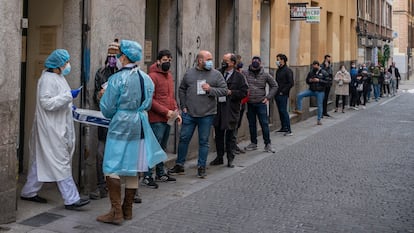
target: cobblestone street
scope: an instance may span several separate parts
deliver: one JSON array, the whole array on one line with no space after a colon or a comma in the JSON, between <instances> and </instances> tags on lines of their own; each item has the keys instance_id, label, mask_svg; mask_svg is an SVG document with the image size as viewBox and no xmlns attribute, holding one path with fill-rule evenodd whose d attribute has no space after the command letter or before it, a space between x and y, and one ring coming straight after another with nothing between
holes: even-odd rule
<instances>
[{"instance_id":1,"label":"cobblestone street","mask_svg":"<svg viewBox=\"0 0 414 233\"><path fill-rule=\"evenodd\" d=\"M49 189L48 193L56 193L56 198L50 202L54 207L44 210L39 210L45 205L23 202L21 208L56 214L60 219L33 228L21 223L30 216L22 217L25 213L20 213L19 222L4 226L11 232L29 232L33 233L58 232L220 232L362 232L414 232L414 146L412 142L414 135L414 94L405 91L392 98L384 98L377 102L370 103L365 110L355 111L349 110L344 113L333 113L331 118L323 119L323 126L317 126L315 117L293 125L294 137L285 137L272 132L272 142L277 151L274 155L259 150L238 156L235 162L236 168L232 169L222 166L208 168L206 180L195 177L195 161L189 161L186 165L186 175L177 177L178 181L172 184L160 183L159 189L140 188L144 203L134 205L134 218L120 226L108 225L97 222L95 218L109 209L109 200L105 198L93 202L82 211L69 211L60 206L61 201L57 191ZM214 159L215 155L210 153L209 160ZM259 149L263 146L259 137Z\"/></svg>"}]
</instances>

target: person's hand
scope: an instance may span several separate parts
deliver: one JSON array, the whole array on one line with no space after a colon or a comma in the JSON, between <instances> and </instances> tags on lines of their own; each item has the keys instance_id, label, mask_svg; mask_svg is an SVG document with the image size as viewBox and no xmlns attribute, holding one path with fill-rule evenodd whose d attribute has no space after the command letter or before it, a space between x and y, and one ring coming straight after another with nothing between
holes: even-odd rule
<instances>
[{"instance_id":1,"label":"person's hand","mask_svg":"<svg viewBox=\"0 0 414 233\"><path fill-rule=\"evenodd\" d=\"M210 90L210 85L208 83L204 83L203 85L202 83L202 89L207 92L211 91Z\"/></svg>"},{"instance_id":2,"label":"person's hand","mask_svg":"<svg viewBox=\"0 0 414 233\"><path fill-rule=\"evenodd\" d=\"M75 90L71 90L72 97L75 98L77 97L81 90L79 89L73 89Z\"/></svg>"},{"instance_id":3,"label":"person's hand","mask_svg":"<svg viewBox=\"0 0 414 233\"><path fill-rule=\"evenodd\" d=\"M97 97L97 98L99 102L102 97L105 91L105 89L102 89L98 92Z\"/></svg>"},{"instance_id":4,"label":"person's hand","mask_svg":"<svg viewBox=\"0 0 414 233\"><path fill-rule=\"evenodd\" d=\"M231 96L232 92L230 89L228 89L227 94L227 96Z\"/></svg>"},{"instance_id":5,"label":"person's hand","mask_svg":"<svg viewBox=\"0 0 414 233\"><path fill-rule=\"evenodd\" d=\"M265 97L262 101L262 103L267 104L268 103L268 99L266 98Z\"/></svg>"},{"instance_id":6,"label":"person's hand","mask_svg":"<svg viewBox=\"0 0 414 233\"><path fill-rule=\"evenodd\" d=\"M181 115L178 115L177 118L177 122L180 126L182 123L182 119Z\"/></svg>"},{"instance_id":7,"label":"person's hand","mask_svg":"<svg viewBox=\"0 0 414 233\"><path fill-rule=\"evenodd\" d=\"M171 110L168 110L167 114L167 118L169 119L173 117L175 112Z\"/></svg>"}]
</instances>

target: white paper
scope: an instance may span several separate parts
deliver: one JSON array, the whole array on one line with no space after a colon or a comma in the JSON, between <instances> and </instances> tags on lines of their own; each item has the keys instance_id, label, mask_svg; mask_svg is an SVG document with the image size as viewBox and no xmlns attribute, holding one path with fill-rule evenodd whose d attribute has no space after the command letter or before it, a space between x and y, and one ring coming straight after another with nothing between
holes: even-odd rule
<instances>
[{"instance_id":1,"label":"white paper","mask_svg":"<svg viewBox=\"0 0 414 233\"><path fill-rule=\"evenodd\" d=\"M207 93L202 89L202 85L206 83L206 80L197 80L197 95L202 95Z\"/></svg>"},{"instance_id":2,"label":"white paper","mask_svg":"<svg viewBox=\"0 0 414 233\"><path fill-rule=\"evenodd\" d=\"M218 102L226 102L226 96L221 96L218 98Z\"/></svg>"}]
</instances>

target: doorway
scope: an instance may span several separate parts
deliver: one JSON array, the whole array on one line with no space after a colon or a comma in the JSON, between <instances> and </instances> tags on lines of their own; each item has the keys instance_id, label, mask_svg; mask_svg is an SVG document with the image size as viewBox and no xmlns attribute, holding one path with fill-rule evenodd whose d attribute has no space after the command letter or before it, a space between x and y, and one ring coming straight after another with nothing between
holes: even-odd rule
<instances>
[{"instance_id":1,"label":"doorway","mask_svg":"<svg viewBox=\"0 0 414 233\"><path fill-rule=\"evenodd\" d=\"M32 0L27 2L24 7L27 11L28 25L26 40L26 58L25 75L21 80L25 80L22 86L21 99L25 101L21 108L21 117L22 121L20 129L20 135L23 135L20 140L19 163L19 173L26 171L29 163L29 143L36 102L36 97L37 83L44 67L44 61L51 52L57 48L62 46L63 3L63 0Z\"/></svg>"}]
</instances>

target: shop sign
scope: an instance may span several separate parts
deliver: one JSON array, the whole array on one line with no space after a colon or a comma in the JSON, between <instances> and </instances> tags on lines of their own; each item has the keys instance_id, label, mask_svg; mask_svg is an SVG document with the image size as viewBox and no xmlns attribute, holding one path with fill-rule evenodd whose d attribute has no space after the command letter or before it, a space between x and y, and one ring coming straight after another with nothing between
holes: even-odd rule
<instances>
[{"instance_id":1,"label":"shop sign","mask_svg":"<svg viewBox=\"0 0 414 233\"><path fill-rule=\"evenodd\" d=\"M320 7L310 7L306 8L306 22L309 23L320 23Z\"/></svg>"},{"instance_id":2,"label":"shop sign","mask_svg":"<svg viewBox=\"0 0 414 233\"><path fill-rule=\"evenodd\" d=\"M306 13L307 9L306 7L307 3L289 3L290 7L290 20L293 21L306 20Z\"/></svg>"}]
</instances>

